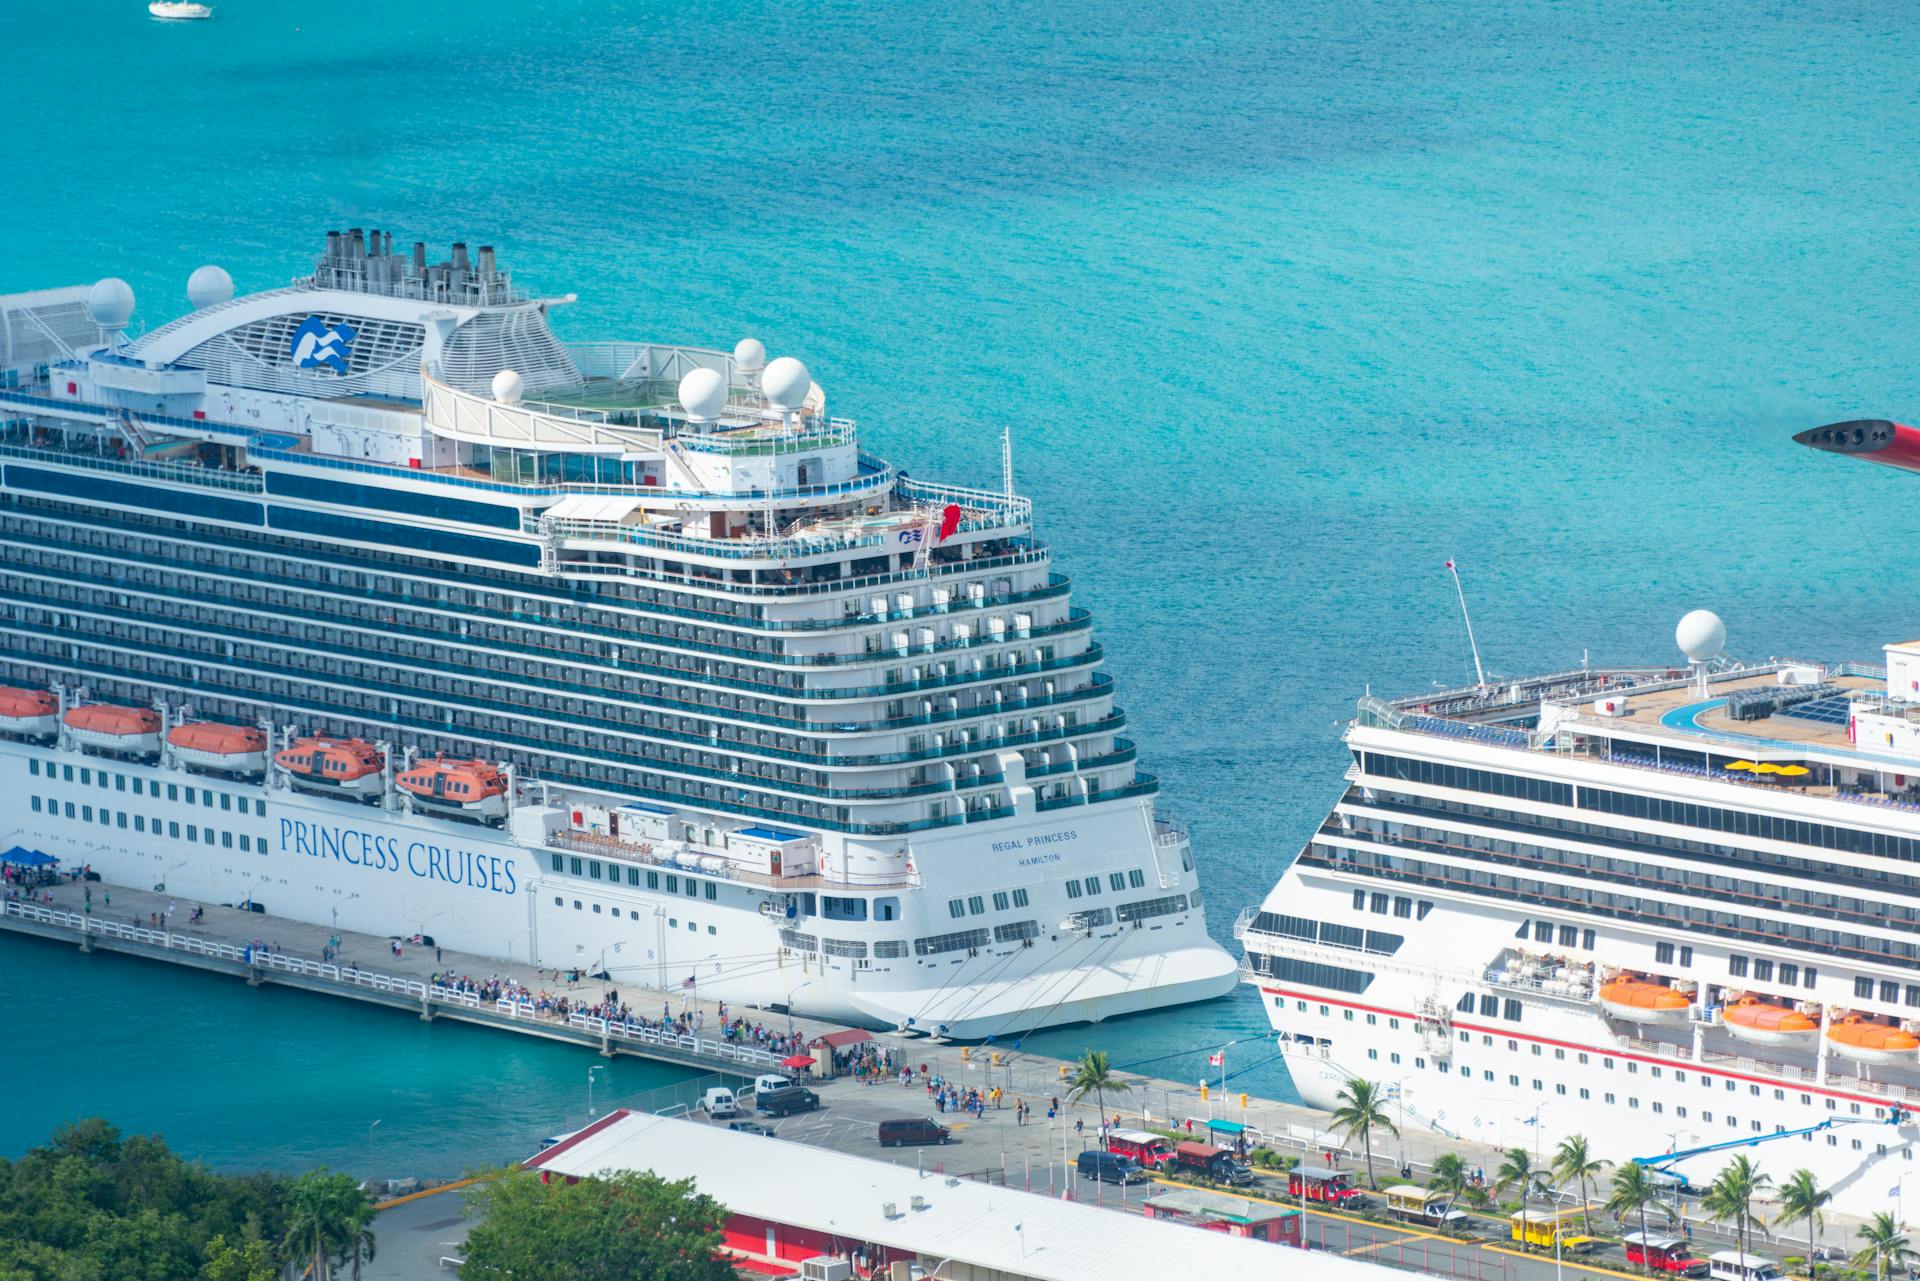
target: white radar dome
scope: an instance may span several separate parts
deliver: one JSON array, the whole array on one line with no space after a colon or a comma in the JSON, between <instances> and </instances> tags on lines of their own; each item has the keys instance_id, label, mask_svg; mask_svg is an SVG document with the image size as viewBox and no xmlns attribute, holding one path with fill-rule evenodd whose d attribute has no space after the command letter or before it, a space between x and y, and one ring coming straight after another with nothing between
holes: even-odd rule
<instances>
[{"instance_id":1,"label":"white radar dome","mask_svg":"<svg viewBox=\"0 0 1920 1281\"><path fill-rule=\"evenodd\" d=\"M92 321L104 330L123 330L131 320L135 307L135 295L130 285L120 278L106 278L97 282L91 289L87 298L87 310Z\"/></svg>"},{"instance_id":2,"label":"white radar dome","mask_svg":"<svg viewBox=\"0 0 1920 1281\"><path fill-rule=\"evenodd\" d=\"M737 366L743 373L758 373L766 366L766 352L763 342L753 338L745 338L736 343L733 354Z\"/></svg>"},{"instance_id":3,"label":"white radar dome","mask_svg":"<svg viewBox=\"0 0 1920 1281\"><path fill-rule=\"evenodd\" d=\"M713 369L703 367L693 369L679 381L677 398L689 417L697 421L712 421L720 416L727 402L729 390L724 376Z\"/></svg>"},{"instance_id":4,"label":"white radar dome","mask_svg":"<svg viewBox=\"0 0 1920 1281\"><path fill-rule=\"evenodd\" d=\"M1691 662L1705 662L1720 654L1725 647L1726 629L1723 621L1711 611L1700 609L1689 612L1681 619L1676 629L1675 639L1679 648Z\"/></svg>"},{"instance_id":5,"label":"white radar dome","mask_svg":"<svg viewBox=\"0 0 1920 1281\"><path fill-rule=\"evenodd\" d=\"M218 265L208 264L200 267L191 273L187 286L187 294L191 305L196 309L203 309L229 300L234 296L235 286L230 274Z\"/></svg>"},{"instance_id":6,"label":"white radar dome","mask_svg":"<svg viewBox=\"0 0 1920 1281\"><path fill-rule=\"evenodd\" d=\"M811 387L811 377L803 363L794 357L783 356L768 363L762 375L761 389L769 404L783 412L791 412L801 408Z\"/></svg>"},{"instance_id":7,"label":"white radar dome","mask_svg":"<svg viewBox=\"0 0 1920 1281\"><path fill-rule=\"evenodd\" d=\"M512 370L500 370L493 378L491 384L492 396L495 401L506 404L517 404L522 400L524 392L524 380L520 374Z\"/></svg>"}]
</instances>

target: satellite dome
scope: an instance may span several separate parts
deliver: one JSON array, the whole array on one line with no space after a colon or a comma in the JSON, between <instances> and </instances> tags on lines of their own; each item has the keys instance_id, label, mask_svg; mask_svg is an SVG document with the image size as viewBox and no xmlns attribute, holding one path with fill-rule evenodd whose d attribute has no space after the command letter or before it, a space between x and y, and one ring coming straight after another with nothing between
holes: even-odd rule
<instances>
[{"instance_id":1,"label":"satellite dome","mask_svg":"<svg viewBox=\"0 0 1920 1281\"><path fill-rule=\"evenodd\" d=\"M130 285L122 279L109 277L98 281L91 289L87 298L87 309L90 317L96 325L107 330L122 330L131 321L135 306L135 295Z\"/></svg>"},{"instance_id":2,"label":"satellite dome","mask_svg":"<svg viewBox=\"0 0 1920 1281\"><path fill-rule=\"evenodd\" d=\"M757 373L766 366L766 351L762 342L753 338L744 338L737 343L733 353L737 367L744 373Z\"/></svg>"},{"instance_id":3,"label":"satellite dome","mask_svg":"<svg viewBox=\"0 0 1920 1281\"><path fill-rule=\"evenodd\" d=\"M1676 629L1675 637L1677 645L1690 661L1698 663L1707 661L1721 653L1725 646L1726 629L1722 620L1711 611L1699 609L1690 612L1681 619Z\"/></svg>"},{"instance_id":4,"label":"satellite dome","mask_svg":"<svg viewBox=\"0 0 1920 1281\"><path fill-rule=\"evenodd\" d=\"M713 369L703 367L693 369L679 381L677 398L689 417L696 421L711 421L719 417L727 402L729 391L725 378Z\"/></svg>"},{"instance_id":5,"label":"satellite dome","mask_svg":"<svg viewBox=\"0 0 1920 1281\"><path fill-rule=\"evenodd\" d=\"M492 396L495 401L505 404L518 404L522 399L524 391L524 381L521 375L512 370L500 370L493 378L491 384Z\"/></svg>"},{"instance_id":6,"label":"satellite dome","mask_svg":"<svg viewBox=\"0 0 1920 1281\"><path fill-rule=\"evenodd\" d=\"M768 363L762 375L761 388L769 404L783 412L793 412L801 407L811 387L811 377L803 363L793 357L783 356Z\"/></svg>"},{"instance_id":7,"label":"satellite dome","mask_svg":"<svg viewBox=\"0 0 1920 1281\"><path fill-rule=\"evenodd\" d=\"M190 276L187 286L187 294L191 305L196 309L201 309L227 301L233 297L235 289L233 280L227 271L217 265L209 264L197 268Z\"/></svg>"}]
</instances>

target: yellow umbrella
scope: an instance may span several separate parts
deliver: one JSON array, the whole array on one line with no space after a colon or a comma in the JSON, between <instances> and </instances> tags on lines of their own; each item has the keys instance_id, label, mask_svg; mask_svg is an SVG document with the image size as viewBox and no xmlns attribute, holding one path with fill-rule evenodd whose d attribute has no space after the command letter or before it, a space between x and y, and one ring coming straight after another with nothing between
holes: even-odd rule
<instances>
[{"instance_id":1,"label":"yellow umbrella","mask_svg":"<svg viewBox=\"0 0 1920 1281\"><path fill-rule=\"evenodd\" d=\"M1806 767L1798 765L1788 765L1779 768L1777 772L1780 776L1801 777L1809 775L1811 771Z\"/></svg>"},{"instance_id":2,"label":"yellow umbrella","mask_svg":"<svg viewBox=\"0 0 1920 1281\"><path fill-rule=\"evenodd\" d=\"M1728 763L1723 768L1730 771L1747 771L1754 770L1756 767L1754 763L1750 761L1742 759Z\"/></svg>"},{"instance_id":3,"label":"yellow umbrella","mask_svg":"<svg viewBox=\"0 0 1920 1281\"><path fill-rule=\"evenodd\" d=\"M1783 767L1770 762L1765 762L1757 764L1753 767L1753 771L1757 774L1777 774L1781 772Z\"/></svg>"}]
</instances>

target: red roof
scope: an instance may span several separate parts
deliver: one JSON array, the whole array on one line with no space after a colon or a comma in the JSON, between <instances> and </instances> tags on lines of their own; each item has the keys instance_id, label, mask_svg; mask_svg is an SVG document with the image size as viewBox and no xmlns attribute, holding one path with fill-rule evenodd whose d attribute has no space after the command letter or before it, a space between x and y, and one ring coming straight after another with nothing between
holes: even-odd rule
<instances>
[{"instance_id":1,"label":"red roof","mask_svg":"<svg viewBox=\"0 0 1920 1281\"><path fill-rule=\"evenodd\" d=\"M809 1042L810 1046L834 1049L869 1041L873 1038L867 1031L856 1029L848 1029L820 1035Z\"/></svg>"}]
</instances>

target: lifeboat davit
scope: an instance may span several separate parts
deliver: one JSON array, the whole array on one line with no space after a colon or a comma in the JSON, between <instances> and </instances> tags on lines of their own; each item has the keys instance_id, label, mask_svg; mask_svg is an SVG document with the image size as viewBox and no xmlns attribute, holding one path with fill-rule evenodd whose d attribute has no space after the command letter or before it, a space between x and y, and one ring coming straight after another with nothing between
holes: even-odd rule
<instances>
[{"instance_id":1,"label":"lifeboat davit","mask_svg":"<svg viewBox=\"0 0 1920 1281\"><path fill-rule=\"evenodd\" d=\"M1819 1029L1818 1016L1806 1014L1792 1006L1744 996L1722 1010L1722 1021L1728 1032L1737 1039L1755 1044L1772 1045L1794 1045L1808 1043Z\"/></svg>"},{"instance_id":2,"label":"lifeboat davit","mask_svg":"<svg viewBox=\"0 0 1920 1281\"><path fill-rule=\"evenodd\" d=\"M396 776L396 783L417 810L494 822L504 819L507 811L507 782L504 772L490 762L476 759L457 759L441 756L418 764Z\"/></svg>"},{"instance_id":3,"label":"lifeboat davit","mask_svg":"<svg viewBox=\"0 0 1920 1281\"><path fill-rule=\"evenodd\" d=\"M75 708L66 713L64 720L73 741L87 751L125 757L151 759L159 756L161 744L161 722L159 714L152 709L105 704L92 704Z\"/></svg>"},{"instance_id":4,"label":"lifeboat davit","mask_svg":"<svg viewBox=\"0 0 1920 1281\"><path fill-rule=\"evenodd\" d=\"M274 755L274 764L283 771L294 786L324 794L347 795L363 800L378 800L384 789L385 757L371 744L359 739L337 739L322 737L302 737Z\"/></svg>"},{"instance_id":5,"label":"lifeboat davit","mask_svg":"<svg viewBox=\"0 0 1920 1281\"><path fill-rule=\"evenodd\" d=\"M1664 984L1627 976L1623 976L1601 984L1598 997L1607 1014L1626 1022L1663 1025L1684 1024L1688 1020L1692 1003L1688 995Z\"/></svg>"},{"instance_id":6,"label":"lifeboat davit","mask_svg":"<svg viewBox=\"0 0 1920 1281\"><path fill-rule=\"evenodd\" d=\"M1826 1037L1832 1052L1854 1061L1877 1064L1916 1059L1916 1051L1920 1051L1920 1037L1894 1023L1859 1014L1848 1014L1832 1022L1827 1030Z\"/></svg>"},{"instance_id":7,"label":"lifeboat davit","mask_svg":"<svg viewBox=\"0 0 1920 1281\"><path fill-rule=\"evenodd\" d=\"M58 698L46 691L24 688L0 686L0 734L15 738L46 741L57 737L59 725Z\"/></svg>"},{"instance_id":8,"label":"lifeboat davit","mask_svg":"<svg viewBox=\"0 0 1920 1281\"><path fill-rule=\"evenodd\" d=\"M207 722L182 723L168 733L167 739L180 763L191 769L233 776L257 778L265 774L267 766L267 741L264 732L258 728Z\"/></svg>"}]
</instances>

